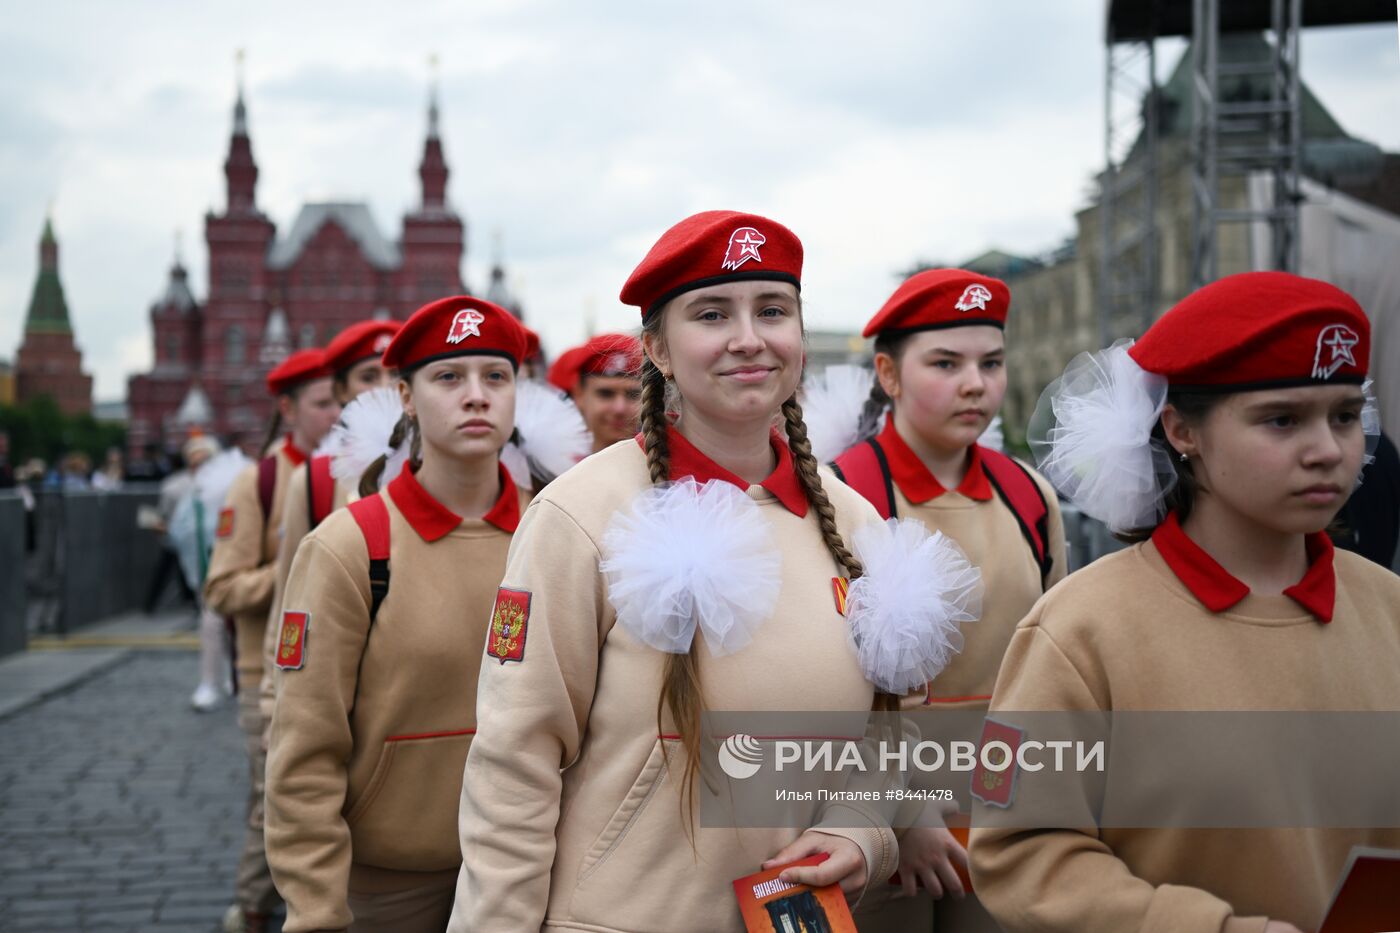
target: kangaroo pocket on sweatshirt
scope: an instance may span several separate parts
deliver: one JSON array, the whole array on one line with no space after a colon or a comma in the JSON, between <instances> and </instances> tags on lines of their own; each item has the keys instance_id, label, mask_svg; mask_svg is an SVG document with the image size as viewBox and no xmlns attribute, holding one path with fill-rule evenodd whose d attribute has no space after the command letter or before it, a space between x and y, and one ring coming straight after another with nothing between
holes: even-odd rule
<instances>
[{"instance_id":1,"label":"kangaroo pocket on sweatshirt","mask_svg":"<svg viewBox=\"0 0 1400 933\"><path fill-rule=\"evenodd\" d=\"M392 736L384 741L379 760L364 790L345 815L352 837L352 858L356 863L406 871L434 871L455 868L461 861L457 822L463 771L472 736L469 730L412 735Z\"/></svg>"},{"instance_id":2,"label":"kangaroo pocket on sweatshirt","mask_svg":"<svg viewBox=\"0 0 1400 933\"><path fill-rule=\"evenodd\" d=\"M579 860L571 897L567 898L568 916L549 919L613 930L670 930L679 933L724 931L743 928L730 883L733 878L758 870L758 864L798 834L794 829L702 828L698 820L688 833L679 803L679 775L683 773L685 752L678 742L671 742L669 772L658 740L618 807ZM568 882L558 877L555 887Z\"/></svg>"}]
</instances>

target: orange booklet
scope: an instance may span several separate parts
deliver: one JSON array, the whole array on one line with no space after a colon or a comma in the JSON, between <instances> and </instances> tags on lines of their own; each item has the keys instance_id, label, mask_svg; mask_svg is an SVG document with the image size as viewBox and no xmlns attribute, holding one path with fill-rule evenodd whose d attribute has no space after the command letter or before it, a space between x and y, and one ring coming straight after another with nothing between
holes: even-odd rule
<instances>
[{"instance_id":1,"label":"orange booklet","mask_svg":"<svg viewBox=\"0 0 1400 933\"><path fill-rule=\"evenodd\" d=\"M1375 933L1379 931L1400 931L1400 850L1383 849L1354 846L1351 850L1340 881L1318 933Z\"/></svg>"},{"instance_id":2,"label":"orange booklet","mask_svg":"<svg viewBox=\"0 0 1400 933\"><path fill-rule=\"evenodd\" d=\"M778 880L778 876L784 869L796 865L817 865L829 858L825 852L735 880L733 884L747 933L858 933L844 896L837 883L817 888L802 884L794 884Z\"/></svg>"}]
</instances>

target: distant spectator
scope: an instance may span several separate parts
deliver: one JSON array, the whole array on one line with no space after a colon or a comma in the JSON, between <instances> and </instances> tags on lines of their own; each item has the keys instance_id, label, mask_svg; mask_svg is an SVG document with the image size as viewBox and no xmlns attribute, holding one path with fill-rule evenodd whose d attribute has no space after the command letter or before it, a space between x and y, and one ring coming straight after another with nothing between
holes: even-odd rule
<instances>
[{"instance_id":1,"label":"distant spectator","mask_svg":"<svg viewBox=\"0 0 1400 933\"><path fill-rule=\"evenodd\" d=\"M1393 570L1400 529L1400 454L1388 436L1381 434L1374 461L1362 470L1362 484L1354 491L1337 520L1344 530L1332 534L1336 545L1359 554L1376 563Z\"/></svg>"},{"instance_id":2,"label":"distant spectator","mask_svg":"<svg viewBox=\"0 0 1400 933\"><path fill-rule=\"evenodd\" d=\"M131 463L126 474L126 480L133 482L159 482L172 472L172 466L168 457L157 443L147 443L143 448L142 456Z\"/></svg>"},{"instance_id":3,"label":"distant spectator","mask_svg":"<svg viewBox=\"0 0 1400 933\"><path fill-rule=\"evenodd\" d=\"M91 460L84 452L76 451L68 454L63 458L59 484L64 491L85 490L91 488L90 477L92 470Z\"/></svg>"},{"instance_id":4,"label":"distant spectator","mask_svg":"<svg viewBox=\"0 0 1400 933\"><path fill-rule=\"evenodd\" d=\"M179 503L193 493L194 486L193 469L219 450L217 441L202 435L187 442L181 468L169 473L161 481L157 508L160 514L160 524L155 530L161 534L161 551L152 575L145 602L145 609L148 614L154 613L170 578L175 578L184 600L195 602L195 594L180 570L176 551L168 535L170 521ZM191 465L189 469L184 468L185 461Z\"/></svg>"},{"instance_id":5,"label":"distant spectator","mask_svg":"<svg viewBox=\"0 0 1400 933\"><path fill-rule=\"evenodd\" d=\"M105 462L102 467L93 473L91 480L92 488L100 490L115 490L121 487L124 476L124 467L122 454L119 448L113 447L108 449Z\"/></svg>"}]
</instances>

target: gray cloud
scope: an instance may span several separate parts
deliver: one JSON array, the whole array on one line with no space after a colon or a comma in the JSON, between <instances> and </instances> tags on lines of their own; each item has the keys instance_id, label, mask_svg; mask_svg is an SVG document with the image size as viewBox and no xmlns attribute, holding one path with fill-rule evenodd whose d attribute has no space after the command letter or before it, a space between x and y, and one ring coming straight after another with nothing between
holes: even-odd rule
<instances>
[{"instance_id":1,"label":"gray cloud","mask_svg":"<svg viewBox=\"0 0 1400 933\"><path fill-rule=\"evenodd\" d=\"M690 211L725 206L770 212L795 227L808 247L807 296L815 324L858 326L893 287L892 273L920 255L959 260L992 245L1023 251L1044 249L1068 234L1101 151L1102 7L1100 0L1008 5L915 2L783 4L721 0L701 8L637 0L600 7L557 0L343 4L330 19L322 7L254 2L237 8L183 7L137 0L131 4L39 8L0 39L7 66L0 94L0 347L15 347L35 270L35 247L47 201L56 195L65 286L100 399L122 396L125 373L148 353L147 308L162 282L179 226L199 294L204 290L203 211L223 204L222 172L233 96L232 50L248 47L247 86L261 203L283 230L306 199L331 196L362 197L390 236L417 199L429 53L440 54L443 139L453 173L448 192L470 223L469 282L484 286L493 230L503 230L509 264L535 323L555 350L582 336L589 306L599 326L631 326L634 313L615 304L620 283L659 232ZM1399 65L1393 31L1373 29L1311 34L1304 45L1306 77L1351 132L1400 149L1391 100Z\"/></svg>"}]
</instances>

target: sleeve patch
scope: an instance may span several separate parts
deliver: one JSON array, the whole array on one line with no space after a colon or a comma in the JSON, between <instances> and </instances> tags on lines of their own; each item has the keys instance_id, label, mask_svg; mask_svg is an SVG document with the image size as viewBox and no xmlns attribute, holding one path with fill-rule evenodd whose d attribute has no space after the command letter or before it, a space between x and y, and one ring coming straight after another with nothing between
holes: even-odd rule
<instances>
[{"instance_id":1,"label":"sleeve patch","mask_svg":"<svg viewBox=\"0 0 1400 933\"><path fill-rule=\"evenodd\" d=\"M288 670L298 670L303 667L305 659L306 641L309 625L310 613L297 611L285 611L278 641L276 664L279 669Z\"/></svg>"},{"instance_id":2,"label":"sleeve patch","mask_svg":"<svg viewBox=\"0 0 1400 933\"><path fill-rule=\"evenodd\" d=\"M220 510L216 530L216 537L221 539L226 538L232 535L234 527L234 511L232 507L225 507Z\"/></svg>"},{"instance_id":3,"label":"sleeve patch","mask_svg":"<svg viewBox=\"0 0 1400 933\"><path fill-rule=\"evenodd\" d=\"M971 795L986 804L1003 808L1010 807L1014 799L1017 773L1016 756L1024 737L1025 731L987 718L979 745L978 762L972 776ZM985 754L986 759L1000 766L1000 770L989 769L983 764ZM997 748L988 748L993 743L997 744Z\"/></svg>"},{"instance_id":4,"label":"sleeve patch","mask_svg":"<svg viewBox=\"0 0 1400 933\"><path fill-rule=\"evenodd\" d=\"M531 599L530 591L500 588L492 614L487 646L487 654L499 660L503 665L508 661L523 662Z\"/></svg>"}]
</instances>

